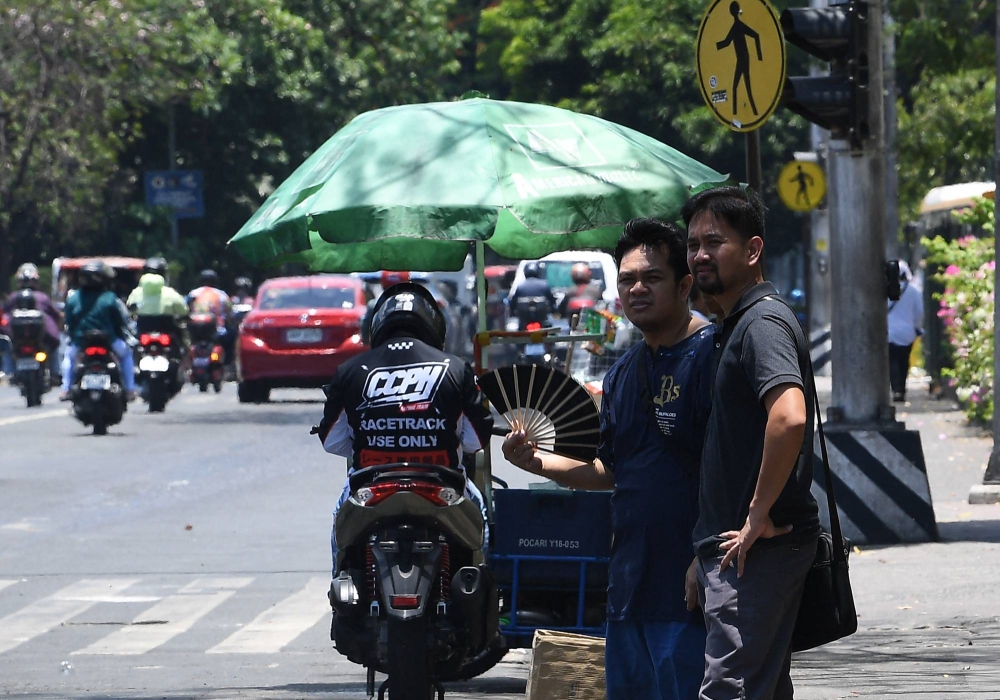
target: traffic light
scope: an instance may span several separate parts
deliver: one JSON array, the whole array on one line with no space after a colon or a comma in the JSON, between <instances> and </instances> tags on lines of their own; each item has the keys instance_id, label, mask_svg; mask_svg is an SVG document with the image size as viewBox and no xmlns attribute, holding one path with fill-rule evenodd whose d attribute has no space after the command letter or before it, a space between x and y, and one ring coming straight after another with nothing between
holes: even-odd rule
<instances>
[{"instance_id":1,"label":"traffic light","mask_svg":"<svg viewBox=\"0 0 1000 700\"><path fill-rule=\"evenodd\" d=\"M781 12L780 22L786 41L829 64L830 76L796 76L787 78L782 95L782 103L793 112L830 131L833 138L848 139L855 148L861 148L864 141L870 137L869 108L868 0L852 0L844 3L818 8L792 8Z\"/></svg>"}]
</instances>

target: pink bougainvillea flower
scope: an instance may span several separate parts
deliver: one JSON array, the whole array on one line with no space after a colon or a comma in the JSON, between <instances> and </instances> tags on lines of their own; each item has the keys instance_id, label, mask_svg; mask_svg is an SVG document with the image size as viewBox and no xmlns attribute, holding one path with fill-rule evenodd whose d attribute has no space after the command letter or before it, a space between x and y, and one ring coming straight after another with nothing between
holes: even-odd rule
<instances>
[{"instance_id":1,"label":"pink bougainvillea flower","mask_svg":"<svg viewBox=\"0 0 1000 700\"><path fill-rule=\"evenodd\" d=\"M957 265L951 264L946 269L944 273L946 276L953 277L959 275L961 271Z\"/></svg>"}]
</instances>

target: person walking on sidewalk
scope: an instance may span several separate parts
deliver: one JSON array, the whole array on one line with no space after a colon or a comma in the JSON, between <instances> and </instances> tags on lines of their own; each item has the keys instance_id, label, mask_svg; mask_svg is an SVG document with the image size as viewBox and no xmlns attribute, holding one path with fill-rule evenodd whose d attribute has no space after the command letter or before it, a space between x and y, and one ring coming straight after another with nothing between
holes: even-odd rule
<instances>
[{"instance_id":1,"label":"person walking on sidewalk","mask_svg":"<svg viewBox=\"0 0 1000 700\"><path fill-rule=\"evenodd\" d=\"M702 458L698 518L693 535L696 552L699 593L707 627L705 676L700 697L705 700L788 700L794 696L790 676L790 643L805 579L814 559L820 530L817 505L811 494L813 398L809 378L808 344L793 311L779 299L773 285L763 280L761 262L764 244L764 207L759 195L738 187L719 187L695 195L681 211L688 230L688 263L701 292L714 296L725 316L714 342L716 372Z\"/></svg>"},{"instance_id":2,"label":"person walking on sidewalk","mask_svg":"<svg viewBox=\"0 0 1000 700\"><path fill-rule=\"evenodd\" d=\"M687 300L692 281L687 265L684 232L676 226L651 219L634 219L626 225L614 254L618 267L618 290L626 317L641 331L644 342L637 343L615 363L604 378L600 418L601 434L597 460L587 463L535 451L522 433L511 433L502 445L505 458L517 467L576 489L615 490L611 500L613 534L607 608L606 681L608 700L696 700L703 675L705 628L698 610L691 534L697 514L698 466L708 411L713 327L692 316Z\"/></svg>"},{"instance_id":3,"label":"person walking on sidewalk","mask_svg":"<svg viewBox=\"0 0 1000 700\"><path fill-rule=\"evenodd\" d=\"M923 304L922 293L913 283L911 270L906 262L899 261L901 294L898 300L888 302L888 312L889 376L893 401L898 402L905 402L906 386L906 379L909 373L911 352L917 337L923 335Z\"/></svg>"}]
</instances>

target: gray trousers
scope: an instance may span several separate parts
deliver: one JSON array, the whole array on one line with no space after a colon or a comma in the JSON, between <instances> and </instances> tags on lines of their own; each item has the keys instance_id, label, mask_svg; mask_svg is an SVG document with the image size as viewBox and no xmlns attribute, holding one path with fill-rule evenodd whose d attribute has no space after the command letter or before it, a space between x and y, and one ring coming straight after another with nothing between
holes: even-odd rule
<instances>
[{"instance_id":1,"label":"gray trousers","mask_svg":"<svg viewBox=\"0 0 1000 700\"><path fill-rule=\"evenodd\" d=\"M793 691L790 675L790 643L805 579L815 557L816 545L814 541L805 545L753 546L747 554L743 578L737 578L735 561L724 571L719 572L722 556L699 560L698 572L700 600L707 626L706 669L699 696L700 700L792 700Z\"/></svg>"}]
</instances>

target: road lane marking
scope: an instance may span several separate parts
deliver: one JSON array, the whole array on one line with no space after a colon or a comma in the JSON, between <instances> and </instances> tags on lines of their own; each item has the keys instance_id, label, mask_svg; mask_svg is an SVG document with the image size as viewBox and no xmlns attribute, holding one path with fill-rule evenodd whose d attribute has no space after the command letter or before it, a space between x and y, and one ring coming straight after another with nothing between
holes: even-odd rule
<instances>
[{"instance_id":1,"label":"road lane marking","mask_svg":"<svg viewBox=\"0 0 1000 700\"><path fill-rule=\"evenodd\" d=\"M121 592L141 579L84 579L49 596L33 603L18 611L0 619L0 653L10 650L81 614L97 603L88 599L113 592Z\"/></svg>"},{"instance_id":2,"label":"road lane marking","mask_svg":"<svg viewBox=\"0 0 1000 700\"><path fill-rule=\"evenodd\" d=\"M68 409L60 409L39 413L35 413L28 415L0 419L0 427L25 422L60 416L70 416Z\"/></svg>"},{"instance_id":3,"label":"road lane marking","mask_svg":"<svg viewBox=\"0 0 1000 700\"><path fill-rule=\"evenodd\" d=\"M174 637L187 631L199 620L231 597L236 591L252 582L253 578L211 578L198 580L181 589L177 594L164 599L135 618L132 623L83 649L72 652L73 655L136 655L145 653L164 644Z\"/></svg>"},{"instance_id":4,"label":"road lane marking","mask_svg":"<svg viewBox=\"0 0 1000 700\"><path fill-rule=\"evenodd\" d=\"M249 624L206 652L210 654L233 653L277 653L328 614L329 608L325 601L329 583L328 579L317 577L310 580L304 588L260 614Z\"/></svg>"},{"instance_id":5,"label":"road lane marking","mask_svg":"<svg viewBox=\"0 0 1000 700\"><path fill-rule=\"evenodd\" d=\"M4 590L4 589L13 585L19 581L17 580L0 580L0 591Z\"/></svg>"}]
</instances>

